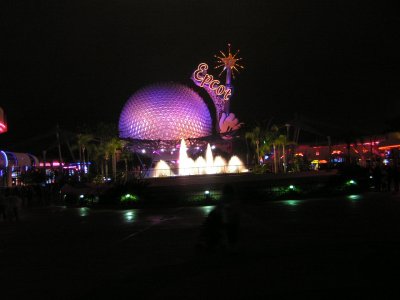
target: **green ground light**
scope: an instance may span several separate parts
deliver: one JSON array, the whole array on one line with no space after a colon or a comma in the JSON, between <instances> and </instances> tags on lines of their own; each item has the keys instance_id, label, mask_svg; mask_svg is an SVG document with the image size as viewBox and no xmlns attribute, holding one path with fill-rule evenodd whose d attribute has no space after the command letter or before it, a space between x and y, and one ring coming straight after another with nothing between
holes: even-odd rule
<instances>
[{"instance_id":1,"label":"green ground light","mask_svg":"<svg viewBox=\"0 0 400 300\"><path fill-rule=\"evenodd\" d=\"M121 202L134 202L139 200L138 196L137 195L129 194L129 193L122 196L121 197Z\"/></svg>"}]
</instances>

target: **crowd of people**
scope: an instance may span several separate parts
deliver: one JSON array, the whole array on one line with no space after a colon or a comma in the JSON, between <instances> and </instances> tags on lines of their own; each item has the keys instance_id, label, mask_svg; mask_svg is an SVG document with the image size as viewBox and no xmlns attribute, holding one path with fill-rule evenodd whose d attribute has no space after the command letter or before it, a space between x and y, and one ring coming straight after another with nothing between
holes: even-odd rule
<instances>
[{"instance_id":1,"label":"crowd of people","mask_svg":"<svg viewBox=\"0 0 400 300\"><path fill-rule=\"evenodd\" d=\"M18 220L21 209L31 207L35 205L47 205L51 203L56 196L56 191L53 185L22 185L24 186L6 187L0 187L0 217L4 220Z\"/></svg>"},{"instance_id":2,"label":"crowd of people","mask_svg":"<svg viewBox=\"0 0 400 300\"><path fill-rule=\"evenodd\" d=\"M399 164L394 161L390 161L387 165L384 164L379 161L377 161L372 169L372 178L373 176L375 190L379 192L395 192L395 193L399 192L400 168Z\"/></svg>"}]
</instances>

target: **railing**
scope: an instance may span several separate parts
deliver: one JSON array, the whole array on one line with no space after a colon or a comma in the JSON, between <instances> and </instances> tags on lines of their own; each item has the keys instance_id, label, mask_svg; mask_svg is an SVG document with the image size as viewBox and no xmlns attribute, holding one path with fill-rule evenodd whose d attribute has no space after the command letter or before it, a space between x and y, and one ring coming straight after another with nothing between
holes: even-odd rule
<instances>
[{"instance_id":1,"label":"railing","mask_svg":"<svg viewBox=\"0 0 400 300\"><path fill-rule=\"evenodd\" d=\"M205 175L213 174L240 173L248 171L243 165L230 165L228 166L206 166L198 167L176 168L166 168L164 169L152 168L142 171L144 176L142 177L161 177L182 176Z\"/></svg>"}]
</instances>

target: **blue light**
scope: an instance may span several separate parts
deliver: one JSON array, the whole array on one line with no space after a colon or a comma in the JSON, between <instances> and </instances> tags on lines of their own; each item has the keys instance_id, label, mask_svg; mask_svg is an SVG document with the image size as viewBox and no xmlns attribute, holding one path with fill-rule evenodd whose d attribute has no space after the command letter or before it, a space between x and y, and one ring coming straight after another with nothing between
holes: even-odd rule
<instances>
[{"instance_id":1,"label":"blue light","mask_svg":"<svg viewBox=\"0 0 400 300\"><path fill-rule=\"evenodd\" d=\"M1 154L3 154L5 161L5 167L8 167L8 159L6 153L4 151L0 151Z\"/></svg>"},{"instance_id":2,"label":"blue light","mask_svg":"<svg viewBox=\"0 0 400 300\"><path fill-rule=\"evenodd\" d=\"M18 166L18 160L16 156L13 152L8 152L9 154L13 156L14 160L14 166Z\"/></svg>"}]
</instances>

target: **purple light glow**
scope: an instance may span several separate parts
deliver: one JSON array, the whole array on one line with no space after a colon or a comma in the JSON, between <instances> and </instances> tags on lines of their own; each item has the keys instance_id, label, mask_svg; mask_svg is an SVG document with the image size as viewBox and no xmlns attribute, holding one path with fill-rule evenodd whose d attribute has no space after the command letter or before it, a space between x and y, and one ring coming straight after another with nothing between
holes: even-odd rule
<instances>
[{"instance_id":1,"label":"purple light glow","mask_svg":"<svg viewBox=\"0 0 400 300\"><path fill-rule=\"evenodd\" d=\"M131 96L125 105L120 116L119 125L120 137L147 140L177 140L191 138L198 138L212 134L212 121L209 110L201 97L191 89L183 85L174 83L161 83L147 86L141 89Z\"/></svg>"}]
</instances>

